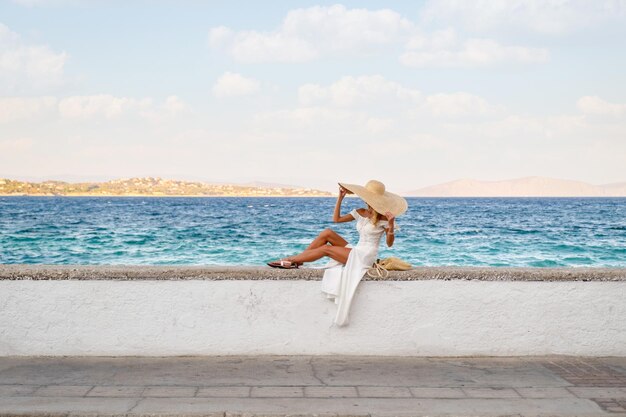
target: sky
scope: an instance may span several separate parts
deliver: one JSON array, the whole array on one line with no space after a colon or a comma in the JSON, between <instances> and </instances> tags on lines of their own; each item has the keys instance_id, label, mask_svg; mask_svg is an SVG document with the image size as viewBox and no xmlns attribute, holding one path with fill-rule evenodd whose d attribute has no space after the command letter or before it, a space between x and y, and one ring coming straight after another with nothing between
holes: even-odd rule
<instances>
[{"instance_id":1,"label":"sky","mask_svg":"<svg viewBox=\"0 0 626 417\"><path fill-rule=\"evenodd\" d=\"M28 180L103 180L143 176L222 182L260 181L335 190L337 182L362 183L375 178L385 183L390 191L402 192L461 178L499 180L530 176L545 176L602 184L626 181L626 0L457 0L328 2L320 1L190 1L0 0L0 177Z\"/></svg>"}]
</instances>

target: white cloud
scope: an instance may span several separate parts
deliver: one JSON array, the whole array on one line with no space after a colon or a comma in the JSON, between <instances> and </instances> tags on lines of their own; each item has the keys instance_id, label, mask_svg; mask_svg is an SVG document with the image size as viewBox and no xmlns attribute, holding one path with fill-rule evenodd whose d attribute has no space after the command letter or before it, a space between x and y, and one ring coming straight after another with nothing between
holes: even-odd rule
<instances>
[{"instance_id":1,"label":"white cloud","mask_svg":"<svg viewBox=\"0 0 626 417\"><path fill-rule=\"evenodd\" d=\"M259 113L254 116L254 121L257 125L272 128L289 128L325 126L329 123L339 123L347 121L349 122L354 120L354 113L345 110L339 111L323 106L311 106L309 107L298 107L294 109L290 109L271 111Z\"/></svg>"},{"instance_id":2,"label":"white cloud","mask_svg":"<svg viewBox=\"0 0 626 417\"><path fill-rule=\"evenodd\" d=\"M232 47L231 52L233 56L237 61L244 62L296 62L309 61L317 57L318 53L312 45L305 41L282 33L264 34L253 32L244 32L238 34Z\"/></svg>"},{"instance_id":3,"label":"white cloud","mask_svg":"<svg viewBox=\"0 0 626 417\"><path fill-rule=\"evenodd\" d=\"M379 75L357 77L346 76L327 86L316 84L306 84L301 86L298 91L299 104L306 108L328 108L330 112L334 108L356 108L372 115L372 119L367 122L370 126L372 131L383 131L382 126L390 126L390 118L388 114L399 115L423 115L453 118L457 117L495 115L503 111L503 107L490 104L482 97L465 92L439 93L426 96L422 94L418 90L387 79Z\"/></svg>"},{"instance_id":4,"label":"white cloud","mask_svg":"<svg viewBox=\"0 0 626 417\"><path fill-rule=\"evenodd\" d=\"M0 99L0 123L4 123L22 119L32 119L45 114L56 111L57 99L54 97L5 97Z\"/></svg>"},{"instance_id":5,"label":"white cloud","mask_svg":"<svg viewBox=\"0 0 626 417\"><path fill-rule=\"evenodd\" d=\"M359 106L375 104L380 105L382 100L389 101L403 101L414 102L420 99L420 93L418 90L404 87L398 83L388 80L379 75L361 76L357 77L349 76L343 77L336 82L326 87L316 84L307 84L300 87L298 94L300 104L307 105L318 103L327 103L336 106L343 106L345 107L359 105Z\"/></svg>"},{"instance_id":6,"label":"white cloud","mask_svg":"<svg viewBox=\"0 0 626 417\"><path fill-rule=\"evenodd\" d=\"M439 93L428 96L425 101L424 108L436 116L449 116L454 117L471 115L476 116L493 114L501 109L497 106L493 106L481 97L463 92L455 93Z\"/></svg>"},{"instance_id":7,"label":"white cloud","mask_svg":"<svg viewBox=\"0 0 626 417\"><path fill-rule=\"evenodd\" d=\"M474 0L470 1L458 0L429 0L422 10L422 19L426 22L443 22L447 24L460 23L470 30L479 31L506 28L518 28L534 31L541 33L556 34L563 33L615 18L624 17L626 9L626 1L622 0Z\"/></svg>"},{"instance_id":8,"label":"white cloud","mask_svg":"<svg viewBox=\"0 0 626 417\"><path fill-rule=\"evenodd\" d=\"M362 53L394 43L407 34L413 28L413 24L398 13L388 9L372 11L365 9L348 9L342 5L320 6L289 11L282 23L276 30L268 32L252 31L235 32L228 28L222 26L210 29L209 42L212 48L224 47L238 62L301 62L313 60L321 56L337 53Z\"/></svg>"},{"instance_id":9,"label":"white cloud","mask_svg":"<svg viewBox=\"0 0 626 417\"><path fill-rule=\"evenodd\" d=\"M403 155L408 155L412 158L416 153L429 152L440 152L449 155L458 153L459 149L452 144L450 140L430 134L418 134L408 134L400 138L394 138L385 140L384 144L386 149L393 150L393 154L397 157ZM377 142L367 143L367 147L374 156L381 154L381 145Z\"/></svg>"},{"instance_id":10,"label":"white cloud","mask_svg":"<svg viewBox=\"0 0 626 417\"><path fill-rule=\"evenodd\" d=\"M524 63L540 63L549 60L547 49L513 45L506 45L489 38L477 38L459 39L454 28L424 32L413 22L392 10L348 9L340 4L326 7L319 6L289 11L280 26L272 31L264 32L251 30L236 31L224 26L213 27L209 32L209 44L212 48L225 50L238 62L304 62L334 56L370 56L374 53L394 53L394 48L405 47L405 51L400 57L400 62L410 67L481 67L505 62Z\"/></svg>"},{"instance_id":11,"label":"white cloud","mask_svg":"<svg viewBox=\"0 0 626 417\"><path fill-rule=\"evenodd\" d=\"M150 110L152 103L152 99L138 99L122 97L117 97L106 94L101 95L75 96L64 98L59 101L59 110L61 117L69 119L87 119L97 117L102 117L107 119L111 119L131 114L141 114L142 111Z\"/></svg>"},{"instance_id":12,"label":"white cloud","mask_svg":"<svg viewBox=\"0 0 626 417\"><path fill-rule=\"evenodd\" d=\"M507 115L503 106L491 104L482 97L466 92L443 93L424 95L416 89L387 79L379 75L357 76L347 76L327 85L313 84L302 85L299 90L297 107L263 112L254 115L253 126L259 131L282 139L287 143L297 137L299 141L318 143L350 150L357 144L373 143L377 141L401 141L424 134L433 142L448 125L469 124L473 126L488 121L500 120ZM428 150L437 151L443 149L434 143L428 143ZM411 149L418 148L412 141ZM456 131L454 138L460 137Z\"/></svg>"},{"instance_id":13,"label":"white cloud","mask_svg":"<svg viewBox=\"0 0 626 417\"><path fill-rule=\"evenodd\" d=\"M580 111L586 114L595 115L604 115L617 116L626 115L626 104L611 103L596 96L586 96L580 98L577 102L577 106Z\"/></svg>"},{"instance_id":14,"label":"white cloud","mask_svg":"<svg viewBox=\"0 0 626 417\"><path fill-rule=\"evenodd\" d=\"M438 50L453 47L458 43L456 31L452 28L448 28L441 30L437 30L429 34L426 34L418 31L410 37L406 45L406 49L423 49Z\"/></svg>"},{"instance_id":15,"label":"white cloud","mask_svg":"<svg viewBox=\"0 0 626 417\"><path fill-rule=\"evenodd\" d=\"M298 97L301 104L306 106L314 103L326 101L329 99L329 89L318 84L306 84L299 87L298 92Z\"/></svg>"},{"instance_id":16,"label":"white cloud","mask_svg":"<svg viewBox=\"0 0 626 417\"><path fill-rule=\"evenodd\" d=\"M245 77L236 73L226 72L217 80L213 87L213 93L216 97L220 98L238 96L244 96L253 94L259 91L260 87L258 81L254 79Z\"/></svg>"},{"instance_id":17,"label":"white cloud","mask_svg":"<svg viewBox=\"0 0 626 417\"><path fill-rule=\"evenodd\" d=\"M181 116L191 113L190 108L183 100L176 96L172 95L167 97L162 103L153 103L151 99L145 99L139 100L135 99L131 99L135 105L127 105L123 113L128 114L135 114L146 120L157 124L174 120ZM123 98L118 98L116 99L120 100Z\"/></svg>"},{"instance_id":18,"label":"white cloud","mask_svg":"<svg viewBox=\"0 0 626 417\"><path fill-rule=\"evenodd\" d=\"M347 76L327 85L305 84L299 88L298 107L259 113L254 118L255 126L265 131L270 131L289 137L303 137L310 133L317 136L326 135L350 137L359 136L363 138L402 137L435 126L471 121L497 120L507 114L503 106L491 104L482 97L465 92L441 93L426 96L415 89L387 79L379 75L357 76Z\"/></svg>"},{"instance_id":19,"label":"white cloud","mask_svg":"<svg viewBox=\"0 0 626 417\"><path fill-rule=\"evenodd\" d=\"M233 30L227 27L223 26L219 26L210 29L209 34L209 45L216 48L220 47L231 40L234 34Z\"/></svg>"},{"instance_id":20,"label":"white cloud","mask_svg":"<svg viewBox=\"0 0 626 417\"><path fill-rule=\"evenodd\" d=\"M394 120L390 118L371 117L367 120L366 125L366 130L373 134L383 133L390 130L389 129L393 126Z\"/></svg>"},{"instance_id":21,"label":"white cloud","mask_svg":"<svg viewBox=\"0 0 626 417\"><path fill-rule=\"evenodd\" d=\"M67 56L66 52L55 52L45 45L32 45L25 43L17 33L11 31L7 26L0 23L0 80L7 84L12 88L26 80L31 83L42 84L51 84L58 83L63 75L63 71Z\"/></svg>"},{"instance_id":22,"label":"white cloud","mask_svg":"<svg viewBox=\"0 0 626 417\"><path fill-rule=\"evenodd\" d=\"M166 112L173 114L179 114L184 112L189 109L186 103L182 101L179 97L175 96L170 96L166 98L166 99L162 107Z\"/></svg>"},{"instance_id":23,"label":"white cloud","mask_svg":"<svg viewBox=\"0 0 626 417\"><path fill-rule=\"evenodd\" d=\"M58 98L52 96L32 97L8 97L0 98L0 123L7 123L15 121L24 120L30 123L45 117L59 117L65 119L91 119L95 118L114 119L123 117L134 116L155 121L161 120L165 116L177 116L189 111L189 106L177 96L169 96L160 103L154 103L151 98L136 99L138 98L118 97L107 94L98 95L74 96Z\"/></svg>"},{"instance_id":24,"label":"white cloud","mask_svg":"<svg viewBox=\"0 0 626 417\"><path fill-rule=\"evenodd\" d=\"M491 39L471 38L459 43L454 29L448 29L436 32L431 35L418 35L411 38L407 43L407 51L400 56L400 62L406 66L415 67L482 67L497 64L514 62L527 64L546 62L549 58L549 53L547 49L502 45Z\"/></svg>"},{"instance_id":25,"label":"white cloud","mask_svg":"<svg viewBox=\"0 0 626 417\"><path fill-rule=\"evenodd\" d=\"M282 29L286 34L294 34L310 40L322 39L331 49L340 50L351 50L355 48L368 48L372 45L384 45L392 42L412 27L412 23L396 12L388 9L372 11L365 9L347 9L341 5L334 5L329 7L315 7L290 11L283 22Z\"/></svg>"}]
</instances>

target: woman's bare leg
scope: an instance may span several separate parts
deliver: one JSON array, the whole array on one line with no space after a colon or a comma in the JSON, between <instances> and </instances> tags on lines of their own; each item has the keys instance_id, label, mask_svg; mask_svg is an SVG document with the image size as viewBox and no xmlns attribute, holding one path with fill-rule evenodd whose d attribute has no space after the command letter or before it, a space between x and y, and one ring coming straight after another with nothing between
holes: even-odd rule
<instances>
[{"instance_id":1,"label":"woman's bare leg","mask_svg":"<svg viewBox=\"0 0 626 417\"><path fill-rule=\"evenodd\" d=\"M310 262L321 258L324 256L328 256L342 263L346 264L350 248L344 247L349 243L332 229L328 228L321 232L304 251L299 254L283 258L281 260L290 261L301 266L305 262ZM341 249L338 251L334 250L334 248Z\"/></svg>"},{"instance_id":2,"label":"woman's bare leg","mask_svg":"<svg viewBox=\"0 0 626 417\"><path fill-rule=\"evenodd\" d=\"M325 245L323 246L306 250L296 255L283 258L285 260L300 264L304 262L312 262L326 256L336 260L341 263L346 264L351 248L329 245Z\"/></svg>"},{"instance_id":3,"label":"woman's bare leg","mask_svg":"<svg viewBox=\"0 0 626 417\"><path fill-rule=\"evenodd\" d=\"M314 249L325 245L329 243L330 245L344 247L349 243L338 234L330 228L327 228L320 233L312 242L306 249L307 250Z\"/></svg>"}]
</instances>

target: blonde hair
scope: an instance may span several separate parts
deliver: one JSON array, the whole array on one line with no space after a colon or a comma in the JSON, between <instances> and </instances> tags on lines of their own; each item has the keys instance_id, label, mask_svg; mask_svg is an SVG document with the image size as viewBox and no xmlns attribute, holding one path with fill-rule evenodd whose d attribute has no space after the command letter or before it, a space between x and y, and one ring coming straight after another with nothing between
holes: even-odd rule
<instances>
[{"instance_id":1,"label":"blonde hair","mask_svg":"<svg viewBox=\"0 0 626 417\"><path fill-rule=\"evenodd\" d=\"M375 226L382 215L371 207L368 203L367 205L368 209L371 209L373 212L373 214L370 220Z\"/></svg>"}]
</instances>

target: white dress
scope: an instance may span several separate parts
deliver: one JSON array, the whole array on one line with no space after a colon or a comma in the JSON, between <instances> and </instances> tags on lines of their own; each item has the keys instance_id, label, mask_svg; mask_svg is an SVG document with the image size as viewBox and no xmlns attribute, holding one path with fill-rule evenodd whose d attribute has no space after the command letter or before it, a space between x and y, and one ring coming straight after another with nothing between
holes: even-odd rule
<instances>
[{"instance_id":1,"label":"white dress","mask_svg":"<svg viewBox=\"0 0 626 417\"><path fill-rule=\"evenodd\" d=\"M376 262L381 237L384 233L384 229L388 226L388 220L379 220L375 226L369 218L360 216L355 208L350 213L356 220L356 228L359 233L359 240L356 246L349 244L345 247L352 248L345 265L332 259L323 267L325 271L322 281L322 292L326 294L327 298L339 305L334 322L339 326L347 325L349 310L354 294L359 283L366 272ZM393 229L400 229L396 225Z\"/></svg>"}]
</instances>

